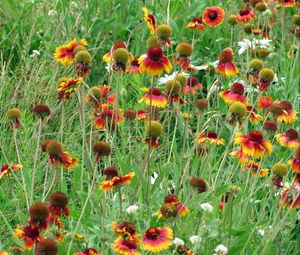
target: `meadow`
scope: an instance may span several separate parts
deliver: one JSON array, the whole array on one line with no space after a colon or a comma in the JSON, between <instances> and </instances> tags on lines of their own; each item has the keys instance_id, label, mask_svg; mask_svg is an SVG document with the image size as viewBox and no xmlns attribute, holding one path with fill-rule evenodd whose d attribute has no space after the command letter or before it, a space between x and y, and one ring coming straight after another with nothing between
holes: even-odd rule
<instances>
[{"instance_id":1,"label":"meadow","mask_svg":"<svg viewBox=\"0 0 300 255\"><path fill-rule=\"evenodd\" d=\"M300 142L299 137L300 39L300 2L296 0L226 0L222 1L166 0L88 0L84 1L50 0L2 0L0 6L0 246L0 255L105 255L118 254L127 255L174 254L183 255L300 254Z\"/></svg>"}]
</instances>

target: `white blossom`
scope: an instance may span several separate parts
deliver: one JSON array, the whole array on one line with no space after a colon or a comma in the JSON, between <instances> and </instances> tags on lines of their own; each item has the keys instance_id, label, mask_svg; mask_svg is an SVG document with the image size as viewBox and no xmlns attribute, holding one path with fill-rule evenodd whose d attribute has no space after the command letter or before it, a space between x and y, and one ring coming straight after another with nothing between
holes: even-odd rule
<instances>
[{"instance_id":1,"label":"white blossom","mask_svg":"<svg viewBox=\"0 0 300 255\"><path fill-rule=\"evenodd\" d=\"M222 244L218 245L215 249L215 252L217 252L213 255L226 255L228 252L228 248Z\"/></svg>"},{"instance_id":2,"label":"white blossom","mask_svg":"<svg viewBox=\"0 0 300 255\"><path fill-rule=\"evenodd\" d=\"M56 16L57 14L58 13L54 10L52 9L48 11L48 16Z\"/></svg>"},{"instance_id":3,"label":"white blossom","mask_svg":"<svg viewBox=\"0 0 300 255\"><path fill-rule=\"evenodd\" d=\"M151 177L151 183L153 186L155 182L158 176L158 175L155 171Z\"/></svg>"},{"instance_id":4,"label":"white blossom","mask_svg":"<svg viewBox=\"0 0 300 255\"><path fill-rule=\"evenodd\" d=\"M200 205L201 209L202 209L207 212L212 212L213 210L213 206L211 204L207 203L204 203Z\"/></svg>"},{"instance_id":5,"label":"white blossom","mask_svg":"<svg viewBox=\"0 0 300 255\"><path fill-rule=\"evenodd\" d=\"M173 242L175 246L184 245L184 241L181 239L176 237L173 241Z\"/></svg>"},{"instance_id":6,"label":"white blossom","mask_svg":"<svg viewBox=\"0 0 300 255\"><path fill-rule=\"evenodd\" d=\"M126 210L126 211L129 215L132 214L137 214L137 211L139 207L136 205L133 205L129 206Z\"/></svg>"},{"instance_id":7,"label":"white blossom","mask_svg":"<svg viewBox=\"0 0 300 255\"><path fill-rule=\"evenodd\" d=\"M174 79L178 74L178 72L176 71L174 72L170 75L165 74L163 78L162 76L158 81L159 84L165 84L169 81ZM187 77L189 76L189 74L182 72L180 73L183 74Z\"/></svg>"},{"instance_id":8,"label":"white blossom","mask_svg":"<svg viewBox=\"0 0 300 255\"><path fill-rule=\"evenodd\" d=\"M35 57L40 56L40 52L37 50L33 50L31 55L30 56L31 58Z\"/></svg>"},{"instance_id":9,"label":"white blossom","mask_svg":"<svg viewBox=\"0 0 300 255\"><path fill-rule=\"evenodd\" d=\"M192 235L192 237L191 235L189 239L192 244L194 244L201 241L201 238L197 235Z\"/></svg>"},{"instance_id":10,"label":"white blossom","mask_svg":"<svg viewBox=\"0 0 300 255\"><path fill-rule=\"evenodd\" d=\"M258 232L260 236L264 236L265 232L265 230L263 229L259 229Z\"/></svg>"}]
</instances>

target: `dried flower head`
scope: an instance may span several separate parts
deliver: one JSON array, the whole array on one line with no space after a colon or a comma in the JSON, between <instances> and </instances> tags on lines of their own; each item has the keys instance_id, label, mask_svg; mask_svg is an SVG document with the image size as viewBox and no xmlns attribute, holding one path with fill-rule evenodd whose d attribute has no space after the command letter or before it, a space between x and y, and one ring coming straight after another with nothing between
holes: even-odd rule
<instances>
[{"instance_id":1,"label":"dried flower head","mask_svg":"<svg viewBox=\"0 0 300 255\"><path fill-rule=\"evenodd\" d=\"M11 120L18 119L21 117L21 111L17 108L12 108L8 110L6 116L7 118Z\"/></svg>"},{"instance_id":2,"label":"dried flower head","mask_svg":"<svg viewBox=\"0 0 300 255\"><path fill-rule=\"evenodd\" d=\"M41 238L41 239L37 244L37 248L36 250L38 255L57 255L58 253L58 247L54 240L50 239Z\"/></svg>"},{"instance_id":3,"label":"dried flower head","mask_svg":"<svg viewBox=\"0 0 300 255\"><path fill-rule=\"evenodd\" d=\"M269 82L273 81L273 80L275 76L274 71L272 69L268 68L263 68L259 73L259 78L265 81Z\"/></svg>"},{"instance_id":4,"label":"dried flower head","mask_svg":"<svg viewBox=\"0 0 300 255\"><path fill-rule=\"evenodd\" d=\"M153 35L154 36L150 36L147 40L147 47L150 48L154 46L159 46L159 38L157 36Z\"/></svg>"},{"instance_id":5,"label":"dried flower head","mask_svg":"<svg viewBox=\"0 0 300 255\"><path fill-rule=\"evenodd\" d=\"M183 42L178 45L177 44L176 51L180 56L187 57L191 56L192 54L193 47L189 43Z\"/></svg>"},{"instance_id":6,"label":"dried flower head","mask_svg":"<svg viewBox=\"0 0 300 255\"><path fill-rule=\"evenodd\" d=\"M62 144L59 142L55 140L51 140L47 142L46 149L47 153L51 156L58 156L63 150Z\"/></svg>"},{"instance_id":7,"label":"dried flower head","mask_svg":"<svg viewBox=\"0 0 300 255\"><path fill-rule=\"evenodd\" d=\"M50 198L50 204L54 206L54 207L65 208L68 204L68 197L62 192L56 192L52 194Z\"/></svg>"},{"instance_id":8,"label":"dried flower head","mask_svg":"<svg viewBox=\"0 0 300 255\"><path fill-rule=\"evenodd\" d=\"M33 204L32 204L30 208L29 209L29 213L30 219L34 222L41 222L47 220L47 219L49 215L49 211L48 207L46 203L38 202Z\"/></svg>"},{"instance_id":9,"label":"dried flower head","mask_svg":"<svg viewBox=\"0 0 300 255\"><path fill-rule=\"evenodd\" d=\"M35 105L35 107L33 109L33 113L43 119L47 116L49 116L51 112L49 106L46 104L38 103L40 104Z\"/></svg>"},{"instance_id":10,"label":"dried flower head","mask_svg":"<svg viewBox=\"0 0 300 255\"><path fill-rule=\"evenodd\" d=\"M234 115L241 119L242 118L246 115L247 110L245 105L242 103L239 102L235 102L231 104L229 108L229 111Z\"/></svg>"},{"instance_id":11,"label":"dried flower head","mask_svg":"<svg viewBox=\"0 0 300 255\"><path fill-rule=\"evenodd\" d=\"M146 137L151 138L157 139L157 138L161 136L163 129L161 123L157 121L152 120L147 123L145 128L146 136Z\"/></svg>"},{"instance_id":12,"label":"dried flower head","mask_svg":"<svg viewBox=\"0 0 300 255\"><path fill-rule=\"evenodd\" d=\"M275 163L272 168L271 170L273 174L283 177L284 176L288 173L288 168L286 164L279 162L277 163Z\"/></svg>"},{"instance_id":13,"label":"dried flower head","mask_svg":"<svg viewBox=\"0 0 300 255\"><path fill-rule=\"evenodd\" d=\"M111 151L110 145L108 143L101 141L100 142L96 142L93 147L93 151L96 155L101 157L102 156L109 156L109 155Z\"/></svg>"},{"instance_id":14,"label":"dried flower head","mask_svg":"<svg viewBox=\"0 0 300 255\"><path fill-rule=\"evenodd\" d=\"M163 25L159 25L157 28L157 36L163 39L166 39L170 37L172 33L172 30L170 26L166 24L161 24Z\"/></svg>"},{"instance_id":15,"label":"dried flower head","mask_svg":"<svg viewBox=\"0 0 300 255\"><path fill-rule=\"evenodd\" d=\"M165 87L168 94L177 95L181 91L181 87L182 87L180 82L176 80L170 80L166 83Z\"/></svg>"},{"instance_id":16,"label":"dried flower head","mask_svg":"<svg viewBox=\"0 0 300 255\"><path fill-rule=\"evenodd\" d=\"M206 191L207 190L207 186L206 181L202 179L197 177L193 177L190 181L190 185L195 188L196 188L199 193L202 193Z\"/></svg>"}]
</instances>

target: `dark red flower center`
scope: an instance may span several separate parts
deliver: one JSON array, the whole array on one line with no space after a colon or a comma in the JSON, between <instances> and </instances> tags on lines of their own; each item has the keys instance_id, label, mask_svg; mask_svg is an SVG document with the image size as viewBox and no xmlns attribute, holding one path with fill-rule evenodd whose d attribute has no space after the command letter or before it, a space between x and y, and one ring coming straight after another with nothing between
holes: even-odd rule
<instances>
[{"instance_id":1,"label":"dark red flower center","mask_svg":"<svg viewBox=\"0 0 300 255\"><path fill-rule=\"evenodd\" d=\"M294 140L298 139L298 132L294 129L290 129L286 131L286 135L290 140Z\"/></svg>"},{"instance_id":2,"label":"dark red flower center","mask_svg":"<svg viewBox=\"0 0 300 255\"><path fill-rule=\"evenodd\" d=\"M163 54L163 53L162 49L158 46L153 46L149 48L147 54L147 55L150 59L154 61L158 61L162 58Z\"/></svg>"},{"instance_id":3,"label":"dark red flower center","mask_svg":"<svg viewBox=\"0 0 300 255\"><path fill-rule=\"evenodd\" d=\"M198 84L199 84L198 78L194 76L190 76L192 77L189 77L187 81L187 85L193 87L197 85Z\"/></svg>"},{"instance_id":4,"label":"dark red flower center","mask_svg":"<svg viewBox=\"0 0 300 255\"><path fill-rule=\"evenodd\" d=\"M116 41L113 46L113 50L115 50L119 48L127 48L126 43L123 41Z\"/></svg>"},{"instance_id":5,"label":"dark red flower center","mask_svg":"<svg viewBox=\"0 0 300 255\"><path fill-rule=\"evenodd\" d=\"M249 15L251 11L249 8L244 8L240 10L239 14L242 16Z\"/></svg>"},{"instance_id":6,"label":"dark red flower center","mask_svg":"<svg viewBox=\"0 0 300 255\"><path fill-rule=\"evenodd\" d=\"M192 22L195 23L202 24L202 18L200 18L196 17L192 19Z\"/></svg>"},{"instance_id":7,"label":"dark red flower center","mask_svg":"<svg viewBox=\"0 0 300 255\"><path fill-rule=\"evenodd\" d=\"M135 234L135 228L133 224L129 222L125 222L120 225L123 230L124 228L124 230L132 235Z\"/></svg>"},{"instance_id":8,"label":"dark red flower center","mask_svg":"<svg viewBox=\"0 0 300 255\"><path fill-rule=\"evenodd\" d=\"M219 60L224 63L228 62L232 62L233 60L233 53L231 49L229 48L227 48L223 50L219 55Z\"/></svg>"},{"instance_id":9,"label":"dark red flower center","mask_svg":"<svg viewBox=\"0 0 300 255\"><path fill-rule=\"evenodd\" d=\"M211 10L208 15L211 20L213 20L217 19L218 15L219 14L215 11Z\"/></svg>"},{"instance_id":10,"label":"dark red flower center","mask_svg":"<svg viewBox=\"0 0 300 255\"><path fill-rule=\"evenodd\" d=\"M26 237L33 239L31 240L36 240L39 236L39 228L36 228L31 226L27 226L23 228L24 233Z\"/></svg>"},{"instance_id":11,"label":"dark red flower center","mask_svg":"<svg viewBox=\"0 0 300 255\"><path fill-rule=\"evenodd\" d=\"M176 195L172 194L169 195L165 198L164 203L174 203L179 201Z\"/></svg>"},{"instance_id":12,"label":"dark red flower center","mask_svg":"<svg viewBox=\"0 0 300 255\"><path fill-rule=\"evenodd\" d=\"M89 255L99 254L97 253L99 252L95 249L93 248L89 248L85 250L84 253L84 254Z\"/></svg>"},{"instance_id":13,"label":"dark red flower center","mask_svg":"<svg viewBox=\"0 0 300 255\"><path fill-rule=\"evenodd\" d=\"M300 149L298 149L295 153L295 158L298 160L300 160Z\"/></svg>"},{"instance_id":14,"label":"dark red flower center","mask_svg":"<svg viewBox=\"0 0 300 255\"><path fill-rule=\"evenodd\" d=\"M217 132L211 131L209 131L206 136L209 138L216 139L218 137L216 133Z\"/></svg>"},{"instance_id":15,"label":"dark red flower center","mask_svg":"<svg viewBox=\"0 0 300 255\"><path fill-rule=\"evenodd\" d=\"M154 89L150 89L149 92L150 95L159 96L161 96L162 95L161 90L157 88L152 88Z\"/></svg>"},{"instance_id":16,"label":"dark red flower center","mask_svg":"<svg viewBox=\"0 0 300 255\"><path fill-rule=\"evenodd\" d=\"M292 110L292 104L288 101L281 101L283 102L279 102L281 103L279 104L282 110Z\"/></svg>"},{"instance_id":17,"label":"dark red flower center","mask_svg":"<svg viewBox=\"0 0 300 255\"><path fill-rule=\"evenodd\" d=\"M116 169L114 168L116 167L109 167L103 170L105 171L102 173L108 177L112 177L111 178L118 176L118 173Z\"/></svg>"},{"instance_id":18,"label":"dark red flower center","mask_svg":"<svg viewBox=\"0 0 300 255\"><path fill-rule=\"evenodd\" d=\"M122 240L122 244L127 247L127 248L131 250L135 250L136 248L136 243L134 241L130 240Z\"/></svg>"},{"instance_id":19,"label":"dark red flower center","mask_svg":"<svg viewBox=\"0 0 300 255\"><path fill-rule=\"evenodd\" d=\"M249 133L249 140L250 140L257 143L262 143L263 141L263 136L261 132L257 131L253 131Z\"/></svg>"},{"instance_id":20,"label":"dark red flower center","mask_svg":"<svg viewBox=\"0 0 300 255\"><path fill-rule=\"evenodd\" d=\"M132 66L138 66L139 67L138 59L136 57L131 63Z\"/></svg>"},{"instance_id":21,"label":"dark red flower center","mask_svg":"<svg viewBox=\"0 0 300 255\"><path fill-rule=\"evenodd\" d=\"M243 84L236 82L237 83L233 83L231 87L231 91L234 93L241 95L245 94L244 93L244 88Z\"/></svg>"},{"instance_id":22,"label":"dark red flower center","mask_svg":"<svg viewBox=\"0 0 300 255\"><path fill-rule=\"evenodd\" d=\"M255 113L256 112L254 108L255 107L253 107L249 105L247 107L246 105L246 110L250 112L254 112Z\"/></svg>"},{"instance_id":23,"label":"dark red flower center","mask_svg":"<svg viewBox=\"0 0 300 255\"><path fill-rule=\"evenodd\" d=\"M157 238L160 234L160 233L159 229L155 228L149 228L146 232L146 236L148 239L152 239L153 240L157 239Z\"/></svg>"},{"instance_id":24,"label":"dark red flower center","mask_svg":"<svg viewBox=\"0 0 300 255\"><path fill-rule=\"evenodd\" d=\"M268 120L264 123L263 128L264 130L268 130L277 131L278 127L276 122L274 121Z\"/></svg>"}]
</instances>

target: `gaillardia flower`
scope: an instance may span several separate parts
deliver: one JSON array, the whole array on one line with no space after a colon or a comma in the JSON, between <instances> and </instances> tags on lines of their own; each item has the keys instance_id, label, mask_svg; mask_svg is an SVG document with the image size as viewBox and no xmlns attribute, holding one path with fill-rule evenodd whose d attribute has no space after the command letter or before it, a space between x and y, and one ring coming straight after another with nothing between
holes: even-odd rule
<instances>
[{"instance_id":1,"label":"gaillardia flower","mask_svg":"<svg viewBox=\"0 0 300 255\"><path fill-rule=\"evenodd\" d=\"M82 82L82 78L81 77L76 79L70 78L63 78L59 80L58 87L57 92L58 90L58 94L57 96L58 100L66 99L68 100L73 92L76 92L77 88L81 83Z\"/></svg>"},{"instance_id":2,"label":"gaillardia flower","mask_svg":"<svg viewBox=\"0 0 300 255\"><path fill-rule=\"evenodd\" d=\"M90 72L90 65L92 61L92 57L89 52L85 50L81 50L76 53L74 57L75 67L76 72L78 77L82 77L87 76Z\"/></svg>"},{"instance_id":3,"label":"gaillardia flower","mask_svg":"<svg viewBox=\"0 0 300 255\"><path fill-rule=\"evenodd\" d=\"M269 171L268 169L262 168L263 167L259 164L253 161L250 161L246 163L245 162L244 167L245 169L250 171L253 176L257 176L262 177L268 175Z\"/></svg>"},{"instance_id":4,"label":"gaillardia flower","mask_svg":"<svg viewBox=\"0 0 300 255\"><path fill-rule=\"evenodd\" d=\"M253 106L247 105L249 106L246 106L247 113L249 114L250 121L254 123L258 122L264 119L263 118L261 115L257 114L255 108Z\"/></svg>"},{"instance_id":5,"label":"gaillardia flower","mask_svg":"<svg viewBox=\"0 0 300 255\"><path fill-rule=\"evenodd\" d=\"M265 157L270 155L272 152L272 145L270 141L265 141L261 132L257 131L253 131L248 134L248 135L240 133L240 132L237 133L235 138L234 143L237 144L241 145L242 151L246 154L255 158Z\"/></svg>"},{"instance_id":6,"label":"gaillardia flower","mask_svg":"<svg viewBox=\"0 0 300 255\"><path fill-rule=\"evenodd\" d=\"M172 31L171 27L167 24L162 24L158 26L156 30L156 33L159 39L159 42L162 47L166 45L167 44L171 49L172 45L170 39L172 32Z\"/></svg>"},{"instance_id":7,"label":"gaillardia flower","mask_svg":"<svg viewBox=\"0 0 300 255\"><path fill-rule=\"evenodd\" d=\"M46 203L38 202L33 204L32 204L29 210L30 221L29 222L30 226L37 228L40 230L44 230L47 229L48 219L50 212L48 207Z\"/></svg>"},{"instance_id":8,"label":"gaillardia flower","mask_svg":"<svg viewBox=\"0 0 300 255\"><path fill-rule=\"evenodd\" d=\"M40 117L42 122L43 122L45 117L49 116L51 112L49 106L45 104L39 103L38 105L37 103L33 109L33 113L37 116Z\"/></svg>"},{"instance_id":9,"label":"gaillardia flower","mask_svg":"<svg viewBox=\"0 0 300 255\"><path fill-rule=\"evenodd\" d=\"M203 23L202 17L196 17L194 18L188 23L186 27L189 29L193 30L204 31L205 29L205 25Z\"/></svg>"},{"instance_id":10,"label":"gaillardia flower","mask_svg":"<svg viewBox=\"0 0 300 255\"><path fill-rule=\"evenodd\" d=\"M54 240L51 239L41 238L37 243L36 251L36 255L57 255L58 253L58 247Z\"/></svg>"},{"instance_id":11,"label":"gaillardia flower","mask_svg":"<svg viewBox=\"0 0 300 255\"><path fill-rule=\"evenodd\" d=\"M10 176L12 171L17 171L22 170L23 166L24 165L18 164L9 164L11 165L6 165L2 166L2 168L0 170L0 180L4 175L9 176Z\"/></svg>"},{"instance_id":12,"label":"gaillardia flower","mask_svg":"<svg viewBox=\"0 0 300 255\"><path fill-rule=\"evenodd\" d=\"M147 229L143 236L143 249L154 253L158 253L164 250L166 250L172 245L173 233L172 229L168 227L152 227L148 229Z\"/></svg>"},{"instance_id":13,"label":"gaillardia flower","mask_svg":"<svg viewBox=\"0 0 300 255\"><path fill-rule=\"evenodd\" d=\"M231 104L235 102L239 102L244 104L246 105L248 104L248 100L247 99L244 95L244 85L238 82L234 82L236 83L233 83L230 89L220 92L219 95L227 104Z\"/></svg>"},{"instance_id":14,"label":"gaillardia flower","mask_svg":"<svg viewBox=\"0 0 300 255\"><path fill-rule=\"evenodd\" d=\"M78 252L74 254L76 255L100 255L100 253L98 253L98 251L94 248L88 248L83 251L84 252Z\"/></svg>"},{"instance_id":15,"label":"gaillardia flower","mask_svg":"<svg viewBox=\"0 0 300 255\"><path fill-rule=\"evenodd\" d=\"M221 24L223 24L222 23L224 19L225 13L223 9L217 6L210 6L212 7L207 7L202 15L203 22L207 25L211 27L215 27Z\"/></svg>"},{"instance_id":16,"label":"gaillardia flower","mask_svg":"<svg viewBox=\"0 0 300 255\"><path fill-rule=\"evenodd\" d=\"M189 58L192 54L193 47L189 43L183 42L179 44L178 44L176 48L176 53L174 56L174 62L181 65L182 69L185 70L192 70L191 65L190 67L190 62Z\"/></svg>"},{"instance_id":17,"label":"gaillardia flower","mask_svg":"<svg viewBox=\"0 0 300 255\"><path fill-rule=\"evenodd\" d=\"M174 79L175 80L171 80L167 81L166 85L165 86L167 94L168 101L171 103L174 102L178 102L183 103L184 101L179 94L180 94L182 86L180 82L179 81Z\"/></svg>"},{"instance_id":18,"label":"gaillardia flower","mask_svg":"<svg viewBox=\"0 0 300 255\"><path fill-rule=\"evenodd\" d=\"M293 158L289 160L288 159L288 163L291 167L292 171L296 174L300 174L300 149L297 149L295 153Z\"/></svg>"},{"instance_id":19,"label":"gaillardia flower","mask_svg":"<svg viewBox=\"0 0 300 255\"><path fill-rule=\"evenodd\" d=\"M248 7L244 8L240 10L238 15L237 16L237 22L240 23L244 23L248 22L248 21L253 19L255 17L255 13L249 8Z\"/></svg>"},{"instance_id":20,"label":"gaillardia flower","mask_svg":"<svg viewBox=\"0 0 300 255\"><path fill-rule=\"evenodd\" d=\"M207 143L211 144L224 145L224 140L217 135L216 132L212 131L210 131L206 133L197 133L198 139L198 144L202 145L203 144Z\"/></svg>"},{"instance_id":21,"label":"gaillardia flower","mask_svg":"<svg viewBox=\"0 0 300 255\"><path fill-rule=\"evenodd\" d=\"M69 170L70 170L77 165L78 161L78 159L70 156L68 151L63 151L62 144L59 142L55 140L52 140L47 143L47 145L46 150L49 156L49 160L50 164L58 165Z\"/></svg>"},{"instance_id":22,"label":"gaillardia flower","mask_svg":"<svg viewBox=\"0 0 300 255\"><path fill-rule=\"evenodd\" d=\"M167 101L165 97L163 95L160 89L156 88L149 89L145 87L141 90L146 94L137 102L141 103L144 102L148 105L159 108L163 108L166 107L167 103Z\"/></svg>"},{"instance_id":23,"label":"gaillardia flower","mask_svg":"<svg viewBox=\"0 0 300 255\"><path fill-rule=\"evenodd\" d=\"M276 121L268 120L266 120L263 125L263 129L269 134L267 135L274 135L278 129L278 125Z\"/></svg>"},{"instance_id":24,"label":"gaillardia flower","mask_svg":"<svg viewBox=\"0 0 300 255\"><path fill-rule=\"evenodd\" d=\"M297 115L297 111L294 110L292 105L289 101L285 100L286 101L283 101L278 104L282 112L279 113L275 118L275 120L279 122L283 122L287 124L288 125L294 123L296 119Z\"/></svg>"},{"instance_id":25,"label":"gaillardia flower","mask_svg":"<svg viewBox=\"0 0 300 255\"><path fill-rule=\"evenodd\" d=\"M296 182L294 183L293 183L291 187L283 191L281 195L281 199L280 203L283 204L284 207L288 207L294 209L300 208L300 188L298 183Z\"/></svg>"},{"instance_id":26,"label":"gaillardia flower","mask_svg":"<svg viewBox=\"0 0 300 255\"><path fill-rule=\"evenodd\" d=\"M13 235L14 236L18 238L20 240L24 241L26 251L27 250L32 250L33 247L37 241L40 237L40 232L39 228L30 225L23 227L22 228L19 224L17 227L18 228L14 230Z\"/></svg>"},{"instance_id":27,"label":"gaillardia flower","mask_svg":"<svg viewBox=\"0 0 300 255\"><path fill-rule=\"evenodd\" d=\"M206 191L207 189L207 185L206 181L201 178L197 177L193 177L190 181L190 186L191 186L197 190L199 192L197 193L202 193Z\"/></svg>"},{"instance_id":28,"label":"gaillardia flower","mask_svg":"<svg viewBox=\"0 0 300 255\"><path fill-rule=\"evenodd\" d=\"M232 49L228 48L225 48L219 55L219 61L217 65L217 72L221 74L224 77L231 77L237 75L238 71L238 69L232 61L233 61L233 53Z\"/></svg>"},{"instance_id":29,"label":"gaillardia flower","mask_svg":"<svg viewBox=\"0 0 300 255\"><path fill-rule=\"evenodd\" d=\"M149 120L145 127L145 131L146 135L145 143L152 147L159 147L160 145L159 138L161 135L163 131L163 128L160 122L158 121L153 120Z\"/></svg>"},{"instance_id":30,"label":"gaillardia flower","mask_svg":"<svg viewBox=\"0 0 300 255\"><path fill-rule=\"evenodd\" d=\"M99 86L95 86L89 89L86 99L87 104L93 104L94 109L96 112L102 110L102 105L104 105L108 104L112 106L114 106L115 100L115 93L110 93L111 86L101 85L97 85Z\"/></svg>"},{"instance_id":31,"label":"gaillardia flower","mask_svg":"<svg viewBox=\"0 0 300 255\"><path fill-rule=\"evenodd\" d=\"M20 127L20 123L21 111L17 108L12 108L8 110L6 114L6 118L11 122L9 127L12 128L18 128Z\"/></svg>"},{"instance_id":32,"label":"gaillardia flower","mask_svg":"<svg viewBox=\"0 0 300 255\"><path fill-rule=\"evenodd\" d=\"M138 239L138 236L136 232L135 226L131 223L127 221L120 224L116 222L112 222L112 228L115 233L119 235L123 236L123 238L132 240L133 239Z\"/></svg>"},{"instance_id":33,"label":"gaillardia flower","mask_svg":"<svg viewBox=\"0 0 300 255\"><path fill-rule=\"evenodd\" d=\"M120 235L114 242L112 245L113 249L118 253L124 255L141 255L138 251L137 249L140 244L140 241L136 239L133 240L123 239Z\"/></svg>"},{"instance_id":34,"label":"gaillardia flower","mask_svg":"<svg viewBox=\"0 0 300 255\"><path fill-rule=\"evenodd\" d=\"M288 8L288 7L292 7L296 4L296 0L279 0L277 1L285 7Z\"/></svg>"},{"instance_id":35,"label":"gaillardia flower","mask_svg":"<svg viewBox=\"0 0 300 255\"><path fill-rule=\"evenodd\" d=\"M258 89L263 92L265 92L267 91L270 84L274 79L275 75L274 71L272 69L268 68L262 68L259 73L258 76L260 80L259 82Z\"/></svg>"},{"instance_id":36,"label":"gaillardia flower","mask_svg":"<svg viewBox=\"0 0 300 255\"><path fill-rule=\"evenodd\" d=\"M236 150L235 150L230 153L231 156L237 158L238 158L238 162L241 164L243 164L249 161L249 156L247 154L243 153L242 149L241 148Z\"/></svg>"},{"instance_id":37,"label":"gaillardia flower","mask_svg":"<svg viewBox=\"0 0 300 255\"><path fill-rule=\"evenodd\" d=\"M96 142L93 146L93 151L96 156L97 161L101 159L101 158L105 156L109 156L111 151L110 145L106 142L102 141L98 142Z\"/></svg>"},{"instance_id":38,"label":"gaillardia flower","mask_svg":"<svg viewBox=\"0 0 300 255\"><path fill-rule=\"evenodd\" d=\"M134 172L130 172L127 174L123 176L119 176L117 170L113 167L109 167L105 169L103 173L106 177L106 179L102 182L100 183L99 188L101 190L111 190L118 185L125 185L130 183L132 178L136 175L135 174Z\"/></svg>"},{"instance_id":39,"label":"gaillardia flower","mask_svg":"<svg viewBox=\"0 0 300 255\"><path fill-rule=\"evenodd\" d=\"M278 143L283 147L289 148L291 149L295 149L299 148L300 144L299 140L298 139L298 132L294 129L289 129L284 133L275 135L275 137Z\"/></svg>"},{"instance_id":40,"label":"gaillardia flower","mask_svg":"<svg viewBox=\"0 0 300 255\"><path fill-rule=\"evenodd\" d=\"M129 73L138 74L142 73L142 71L139 64L139 57L137 56L135 57L131 60L130 65L129 64L126 68L126 72Z\"/></svg>"},{"instance_id":41,"label":"gaillardia flower","mask_svg":"<svg viewBox=\"0 0 300 255\"><path fill-rule=\"evenodd\" d=\"M189 94L193 95L198 91L203 89L203 85L199 82L198 78L194 76L190 76L187 80L185 84L184 83L183 93L184 95Z\"/></svg>"},{"instance_id":42,"label":"gaillardia flower","mask_svg":"<svg viewBox=\"0 0 300 255\"><path fill-rule=\"evenodd\" d=\"M171 195L167 195L162 206L158 212L157 214L158 218L167 218L179 216L180 217L185 217L189 214L189 210L184 204L180 202L177 196L173 194L169 194Z\"/></svg>"},{"instance_id":43,"label":"gaillardia flower","mask_svg":"<svg viewBox=\"0 0 300 255\"><path fill-rule=\"evenodd\" d=\"M54 55L55 60L65 65L66 66L68 66L74 63L74 58L75 54L79 51L76 49L84 50L87 45L87 41L84 39L83 39L78 42L76 41L78 40L74 39L67 44L56 48Z\"/></svg>"},{"instance_id":44,"label":"gaillardia flower","mask_svg":"<svg viewBox=\"0 0 300 255\"><path fill-rule=\"evenodd\" d=\"M146 54L140 56L139 60L139 64L141 69L143 73L150 75L161 75L164 71L168 73L171 71L172 67L171 63L167 57L163 53L162 49L158 46L151 46L153 47L149 48Z\"/></svg>"},{"instance_id":45,"label":"gaillardia flower","mask_svg":"<svg viewBox=\"0 0 300 255\"><path fill-rule=\"evenodd\" d=\"M144 13L144 20L146 21L151 34L154 34L156 29L156 23L155 16L150 13L147 8L143 7L145 8L142 9Z\"/></svg>"},{"instance_id":46,"label":"gaillardia flower","mask_svg":"<svg viewBox=\"0 0 300 255\"><path fill-rule=\"evenodd\" d=\"M57 219L64 215L69 218L70 212L67 206L68 204L68 197L62 192L56 192L52 194L50 198L50 202L48 206L50 212L49 221L50 222L56 222Z\"/></svg>"}]
</instances>

